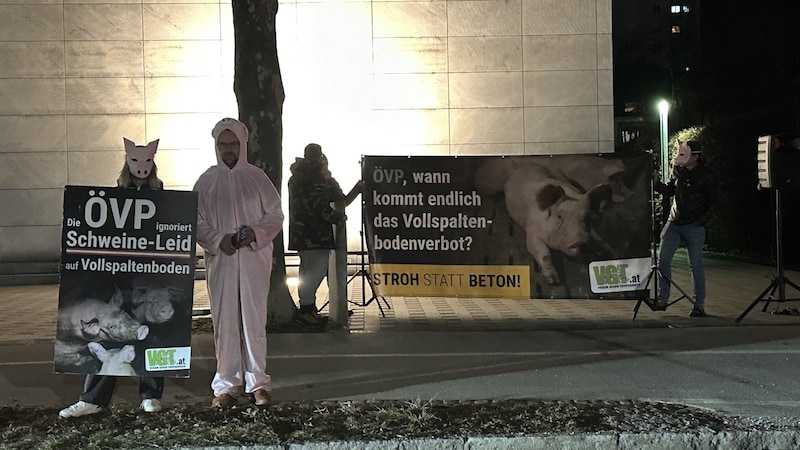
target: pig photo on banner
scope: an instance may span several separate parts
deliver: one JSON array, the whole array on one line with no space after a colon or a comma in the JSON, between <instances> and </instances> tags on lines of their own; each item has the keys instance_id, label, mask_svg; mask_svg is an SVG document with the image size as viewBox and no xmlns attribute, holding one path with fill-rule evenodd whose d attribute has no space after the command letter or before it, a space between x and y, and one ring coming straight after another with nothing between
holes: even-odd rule
<instances>
[{"instance_id":1,"label":"pig photo on banner","mask_svg":"<svg viewBox=\"0 0 800 450\"><path fill-rule=\"evenodd\" d=\"M64 210L56 339L54 357L54 371L59 373L188 377L191 357L191 327L196 245L197 195L190 191L141 190L85 186L66 186L64 196Z\"/></svg>"},{"instance_id":2,"label":"pig photo on banner","mask_svg":"<svg viewBox=\"0 0 800 450\"><path fill-rule=\"evenodd\" d=\"M415 157L365 156L362 160L364 219L373 285L379 295L518 298L560 298L633 299L641 297L651 265L652 214L650 200L651 155L638 153L632 154L534 156Z\"/></svg>"}]
</instances>

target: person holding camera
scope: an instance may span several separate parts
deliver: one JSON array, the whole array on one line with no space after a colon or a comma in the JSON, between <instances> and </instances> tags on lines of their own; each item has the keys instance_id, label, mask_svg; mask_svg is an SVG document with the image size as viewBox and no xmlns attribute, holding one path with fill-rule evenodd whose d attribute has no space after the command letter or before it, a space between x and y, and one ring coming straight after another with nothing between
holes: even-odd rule
<instances>
[{"instance_id":1,"label":"person holding camera","mask_svg":"<svg viewBox=\"0 0 800 450\"><path fill-rule=\"evenodd\" d=\"M298 295L299 299L298 319L307 325L315 326L324 324L327 317L321 316L316 305L316 293L322 281L328 274L330 253L335 248L334 225L343 224L347 217L343 211L337 211L330 203L342 200L348 205L359 194L362 184L360 180L346 196L329 170L327 157L322 153L322 147L315 143L309 143L304 149L304 158L299 158L290 166L291 176L288 182L289 200L289 240L288 249L297 250L300 258Z\"/></svg>"},{"instance_id":2,"label":"person holding camera","mask_svg":"<svg viewBox=\"0 0 800 450\"><path fill-rule=\"evenodd\" d=\"M671 265L674 254L681 245L685 243L687 249L694 290L694 305L690 317L707 317L705 310L706 286L702 252L705 241L705 226L713 213L714 205L715 184L713 171L706 165L701 145L698 141L688 141L679 145L670 179L666 184L657 181L654 186L655 190L666 197L672 197L668 219L661 232L658 266L667 279L671 279ZM670 282L665 280L658 285L658 305L665 309L670 295Z\"/></svg>"}]
</instances>

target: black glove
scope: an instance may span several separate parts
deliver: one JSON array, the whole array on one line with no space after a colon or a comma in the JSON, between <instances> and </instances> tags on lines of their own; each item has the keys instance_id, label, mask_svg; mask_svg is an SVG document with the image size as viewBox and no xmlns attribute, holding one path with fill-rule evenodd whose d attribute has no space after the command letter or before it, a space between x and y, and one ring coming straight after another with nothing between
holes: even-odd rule
<instances>
[{"instance_id":1,"label":"black glove","mask_svg":"<svg viewBox=\"0 0 800 450\"><path fill-rule=\"evenodd\" d=\"M244 240L247 234L251 227L245 225L241 225L237 231L237 233L231 236L231 244L237 249L242 247L242 243Z\"/></svg>"}]
</instances>

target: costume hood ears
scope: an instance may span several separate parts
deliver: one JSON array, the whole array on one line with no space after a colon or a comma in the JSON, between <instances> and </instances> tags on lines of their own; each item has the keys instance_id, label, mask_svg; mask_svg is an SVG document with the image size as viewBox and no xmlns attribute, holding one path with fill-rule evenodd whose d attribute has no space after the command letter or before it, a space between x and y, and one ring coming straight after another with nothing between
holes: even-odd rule
<instances>
[{"instance_id":1,"label":"costume hood ears","mask_svg":"<svg viewBox=\"0 0 800 450\"><path fill-rule=\"evenodd\" d=\"M133 141L123 137L126 154L126 161L132 176L142 179L147 178L153 170L154 166L154 156L157 150L159 139L152 141L145 146L136 145Z\"/></svg>"},{"instance_id":2,"label":"costume hood ears","mask_svg":"<svg viewBox=\"0 0 800 450\"><path fill-rule=\"evenodd\" d=\"M215 140L215 144L220 134L225 130L230 130L235 134L239 142L239 160L247 161L247 154L246 150L248 141L249 133L243 122L233 118L224 118L217 123L212 130L212 136ZM219 155L217 151L217 157L219 163Z\"/></svg>"}]
</instances>

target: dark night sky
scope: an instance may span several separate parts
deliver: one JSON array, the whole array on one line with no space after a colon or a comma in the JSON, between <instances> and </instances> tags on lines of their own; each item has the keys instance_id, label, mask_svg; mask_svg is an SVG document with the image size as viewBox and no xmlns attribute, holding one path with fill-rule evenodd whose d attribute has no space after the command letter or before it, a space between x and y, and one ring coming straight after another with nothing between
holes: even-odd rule
<instances>
[{"instance_id":1,"label":"dark night sky","mask_svg":"<svg viewBox=\"0 0 800 450\"><path fill-rule=\"evenodd\" d=\"M768 53L770 48L762 46L768 41L777 46L784 47L797 42L800 34L800 1L794 0L781 1L771 0L756 0L752 1L734 0L702 0L701 9L703 42L722 51L735 50L738 45L748 49L759 46L760 52Z\"/></svg>"},{"instance_id":2,"label":"dark night sky","mask_svg":"<svg viewBox=\"0 0 800 450\"><path fill-rule=\"evenodd\" d=\"M732 111L736 109L753 109L778 99L785 105L800 104L800 0L700 0L700 49L688 55L692 70L676 83L663 74L666 69L659 63L657 53L648 61L648 53L637 53L647 46L634 46L631 54L615 54L615 103L618 109L631 99L647 100L651 97L661 97L676 92L686 101L687 111L703 111L686 120L693 121L704 118L713 111ZM623 14L652 14L650 8L636 4L642 0L615 0L615 51L625 52L627 47L618 39L641 39L642 35L629 35L649 28L636 29L637 20L648 21L651 17L628 17ZM673 88L680 84L678 91Z\"/></svg>"},{"instance_id":3,"label":"dark night sky","mask_svg":"<svg viewBox=\"0 0 800 450\"><path fill-rule=\"evenodd\" d=\"M745 108L758 108L777 100L784 100L791 104L797 103L800 83L800 1L756 0L752 1L732 0L701 0L702 57L700 63L704 73L700 80L700 92L709 94L705 101L717 102L730 108L738 104Z\"/></svg>"}]
</instances>

